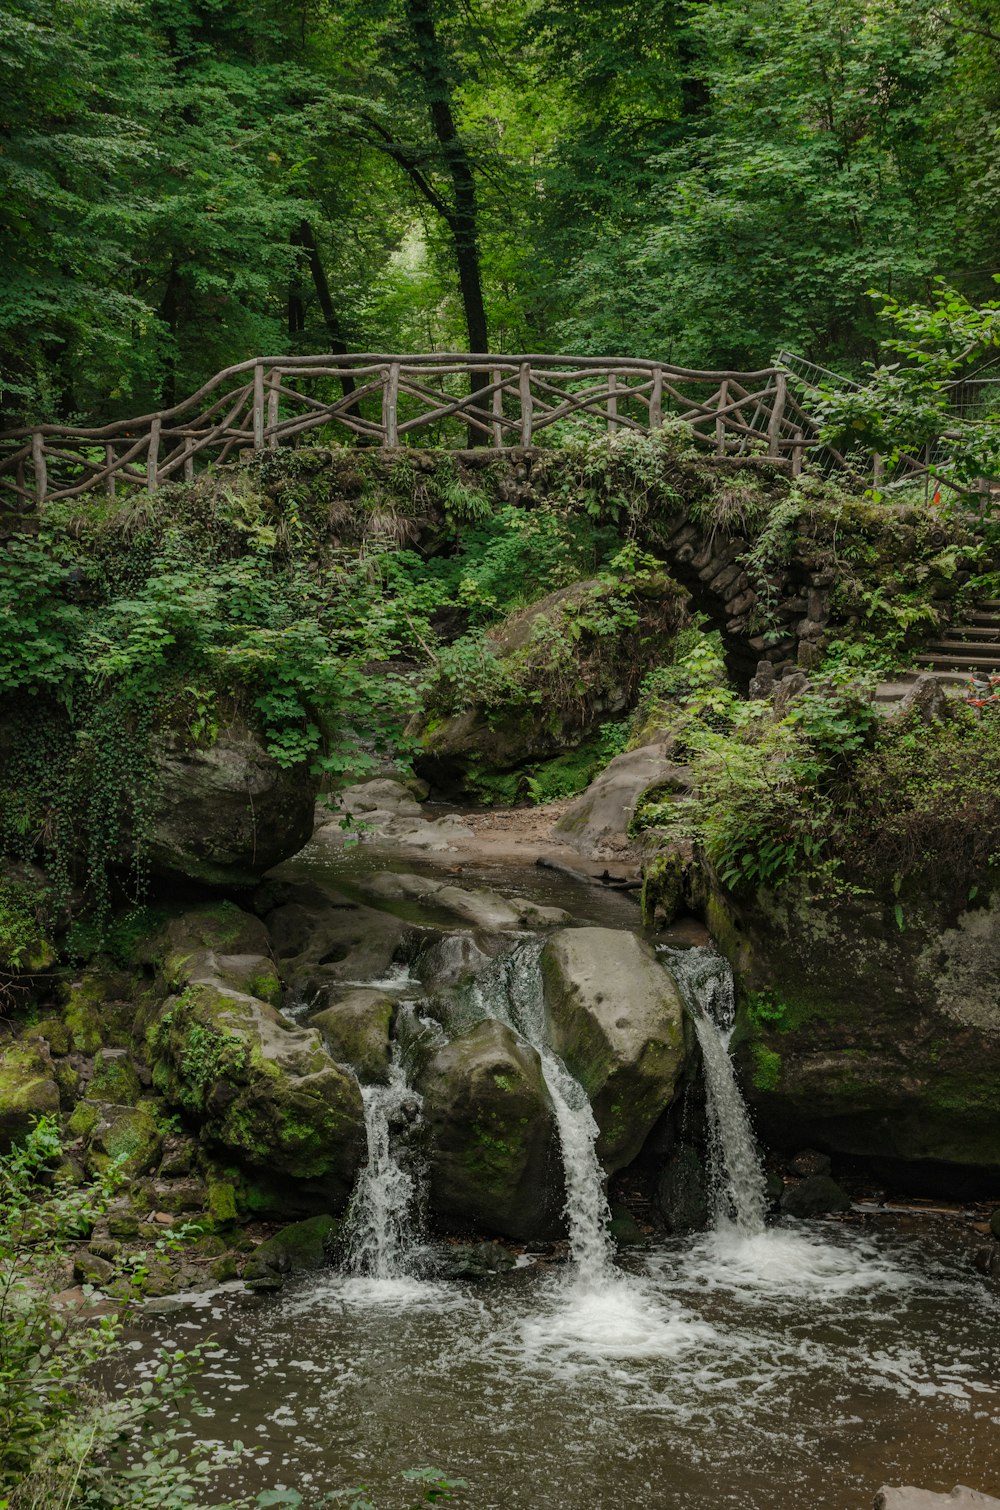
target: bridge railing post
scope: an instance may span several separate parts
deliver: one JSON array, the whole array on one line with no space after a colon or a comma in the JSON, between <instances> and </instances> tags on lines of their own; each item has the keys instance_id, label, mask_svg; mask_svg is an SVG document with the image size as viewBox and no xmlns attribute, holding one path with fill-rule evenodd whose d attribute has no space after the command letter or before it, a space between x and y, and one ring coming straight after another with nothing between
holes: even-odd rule
<instances>
[{"instance_id":1,"label":"bridge railing post","mask_svg":"<svg viewBox=\"0 0 1000 1510\"><path fill-rule=\"evenodd\" d=\"M282 374L279 369L272 369L268 377L267 416L265 431L265 442L268 447L276 447L278 443L276 431L279 419L279 390Z\"/></svg>"},{"instance_id":2,"label":"bridge railing post","mask_svg":"<svg viewBox=\"0 0 1000 1510\"><path fill-rule=\"evenodd\" d=\"M265 413L264 400L264 371L263 362L259 360L254 364L253 383L253 446L254 451L261 449L264 443Z\"/></svg>"},{"instance_id":3,"label":"bridge railing post","mask_svg":"<svg viewBox=\"0 0 1000 1510\"><path fill-rule=\"evenodd\" d=\"M768 455L774 457L778 457L780 453L779 442L787 395L787 380L783 372L778 372L776 379L776 390L773 398L772 409L768 427Z\"/></svg>"},{"instance_id":4,"label":"bridge railing post","mask_svg":"<svg viewBox=\"0 0 1000 1510\"><path fill-rule=\"evenodd\" d=\"M116 496L116 474L115 469L116 455L114 446L110 444L105 444L105 465L107 469L106 490L109 500L114 501Z\"/></svg>"},{"instance_id":5,"label":"bridge railing post","mask_svg":"<svg viewBox=\"0 0 1000 1510\"><path fill-rule=\"evenodd\" d=\"M382 423L384 434L384 443L386 447L395 448L398 444L398 400L400 376L400 362L392 362L382 376L383 385L382 402Z\"/></svg>"},{"instance_id":6,"label":"bridge railing post","mask_svg":"<svg viewBox=\"0 0 1000 1510\"><path fill-rule=\"evenodd\" d=\"M715 419L715 452L717 457L724 457L726 453L726 416L720 412ZM718 392L718 409L721 411L725 409L729 400L729 387L728 380L723 379Z\"/></svg>"},{"instance_id":7,"label":"bridge railing post","mask_svg":"<svg viewBox=\"0 0 1000 1510\"><path fill-rule=\"evenodd\" d=\"M148 446L147 467L147 491L155 491L158 486L158 467L160 443L161 425L161 418L157 415L151 422Z\"/></svg>"},{"instance_id":8,"label":"bridge railing post","mask_svg":"<svg viewBox=\"0 0 1000 1510\"><path fill-rule=\"evenodd\" d=\"M658 366L653 370L649 412L649 430L660 428L663 422L663 375L662 368Z\"/></svg>"},{"instance_id":9,"label":"bridge railing post","mask_svg":"<svg viewBox=\"0 0 1000 1510\"><path fill-rule=\"evenodd\" d=\"M494 447L501 447L503 443L503 428L500 422L503 412L503 394L501 386L502 376L500 369L494 367L491 372L491 381L494 386L492 397L491 407L494 418L492 424L492 437Z\"/></svg>"},{"instance_id":10,"label":"bridge railing post","mask_svg":"<svg viewBox=\"0 0 1000 1510\"><path fill-rule=\"evenodd\" d=\"M533 409L531 391L531 371L529 363L525 362L520 365L519 374L519 393L521 417L521 445L526 448L532 445Z\"/></svg>"},{"instance_id":11,"label":"bridge railing post","mask_svg":"<svg viewBox=\"0 0 1000 1510\"><path fill-rule=\"evenodd\" d=\"M609 435L614 435L617 431L618 402L617 397L617 378L615 373L608 374L607 427Z\"/></svg>"},{"instance_id":12,"label":"bridge railing post","mask_svg":"<svg viewBox=\"0 0 1000 1510\"><path fill-rule=\"evenodd\" d=\"M34 472L36 501L40 504L45 502L48 490L47 483L47 466L44 449L44 439L40 431L35 431L32 436L32 459Z\"/></svg>"}]
</instances>

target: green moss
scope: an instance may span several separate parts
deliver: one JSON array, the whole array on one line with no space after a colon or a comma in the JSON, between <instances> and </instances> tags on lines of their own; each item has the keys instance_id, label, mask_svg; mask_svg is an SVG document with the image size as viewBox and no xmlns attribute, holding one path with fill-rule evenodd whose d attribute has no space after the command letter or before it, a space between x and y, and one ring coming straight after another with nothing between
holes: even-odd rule
<instances>
[{"instance_id":1,"label":"green moss","mask_svg":"<svg viewBox=\"0 0 1000 1510\"><path fill-rule=\"evenodd\" d=\"M752 1048L754 1065L753 1081L756 1088L765 1091L774 1091L778 1089L781 1078L781 1059L779 1054L760 1043L753 1043Z\"/></svg>"},{"instance_id":2,"label":"green moss","mask_svg":"<svg viewBox=\"0 0 1000 1510\"><path fill-rule=\"evenodd\" d=\"M95 1054L104 1042L102 1009L106 1000L105 981L101 975L84 975L82 980L72 984L69 989L63 1016L73 1049L86 1054Z\"/></svg>"},{"instance_id":3,"label":"green moss","mask_svg":"<svg viewBox=\"0 0 1000 1510\"><path fill-rule=\"evenodd\" d=\"M211 1172L207 1179L207 1190L205 1208L207 1217L215 1227L225 1227L236 1222L239 1216L236 1183L232 1180L223 1178Z\"/></svg>"},{"instance_id":4,"label":"green moss","mask_svg":"<svg viewBox=\"0 0 1000 1510\"><path fill-rule=\"evenodd\" d=\"M137 1072L131 1061L123 1055L119 1057L99 1058L88 1089L88 1097L95 1101L104 1101L122 1105L135 1105L140 1099L141 1089Z\"/></svg>"},{"instance_id":5,"label":"green moss","mask_svg":"<svg viewBox=\"0 0 1000 1510\"><path fill-rule=\"evenodd\" d=\"M78 1103L69 1119L67 1126L70 1135L74 1138L87 1138L92 1130L100 1120L101 1116L100 1108L93 1102L89 1100L83 1100Z\"/></svg>"}]
</instances>

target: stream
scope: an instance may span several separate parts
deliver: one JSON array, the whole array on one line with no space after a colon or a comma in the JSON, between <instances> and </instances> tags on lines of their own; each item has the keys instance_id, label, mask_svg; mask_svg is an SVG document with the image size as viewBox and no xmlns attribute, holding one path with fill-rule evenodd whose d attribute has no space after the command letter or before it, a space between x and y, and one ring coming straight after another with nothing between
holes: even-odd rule
<instances>
[{"instance_id":1,"label":"stream","mask_svg":"<svg viewBox=\"0 0 1000 1510\"><path fill-rule=\"evenodd\" d=\"M941 1491L960 1481L996 1493L1000 1386L997 1351L998 1297L930 1226L900 1231L884 1219L767 1224L763 1171L727 1050L734 1012L729 967L711 948L664 948L660 956L679 984L701 1045L706 1081L713 1224L708 1232L615 1252L606 1230L607 1202L594 1149L597 1127L585 1094L545 1039L538 936L517 934L453 1004L463 1023L496 1017L536 1047L555 1112L564 1169L569 1255L558 1263L544 1245L526 1248L512 1271L473 1283L433 1278L434 1247L420 1219L420 1177L398 1132L419 1117L419 1100L408 1084L406 1034L395 1051L388 1085L364 1089L369 1156L346 1219L345 1257L339 1267L289 1283L279 1296L248 1295L238 1283L151 1310L130 1342L140 1376L154 1368L154 1348L208 1345L199 1393L210 1412L197 1423L203 1439L246 1443L247 1455L226 1480L226 1492L289 1485L306 1497L365 1483L381 1510L412 1503L398 1481L401 1470L431 1464L471 1485L461 1502L477 1510L600 1510L612 1507L864 1510L882 1483L914 1483ZM638 926L634 902L580 891L573 898L576 916L615 927ZM508 874L507 885L568 905L564 880ZM409 1025L419 1024L419 1003L409 1003Z\"/></svg>"}]
</instances>

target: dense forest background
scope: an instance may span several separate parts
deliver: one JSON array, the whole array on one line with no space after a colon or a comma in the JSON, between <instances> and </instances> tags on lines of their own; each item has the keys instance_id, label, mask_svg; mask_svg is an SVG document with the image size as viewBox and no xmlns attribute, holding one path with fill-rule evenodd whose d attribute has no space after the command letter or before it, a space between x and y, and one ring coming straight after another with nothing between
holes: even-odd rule
<instances>
[{"instance_id":1,"label":"dense forest background","mask_svg":"<svg viewBox=\"0 0 1000 1510\"><path fill-rule=\"evenodd\" d=\"M102 419L174 403L222 367L258 353L455 348L636 354L696 365L761 366L782 346L849 373L878 354L880 294L921 299L938 276L974 300L991 292L1000 261L1000 15L997 0L326 0L8 0L0 6L0 421Z\"/></svg>"}]
</instances>

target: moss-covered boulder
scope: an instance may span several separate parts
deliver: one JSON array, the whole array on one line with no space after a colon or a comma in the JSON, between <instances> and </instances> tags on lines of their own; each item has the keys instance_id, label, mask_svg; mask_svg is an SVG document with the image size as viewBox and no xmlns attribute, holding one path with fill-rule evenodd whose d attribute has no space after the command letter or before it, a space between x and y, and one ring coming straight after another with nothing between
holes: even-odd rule
<instances>
[{"instance_id":1,"label":"moss-covered boulder","mask_svg":"<svg viewBox=\"0 0 1000 1510\"><path fill-rule=\"evenodd\" d=\"M197 982L163 1002L149 1027L146 1040L155 1084L171 1103L200 1125L203 1136L244 1164L270 1174L320 1182L335 1210L347 1197L364 1148L363 1108L357 1081L330 1058L316 1030L296 1028L271 1005L219 983Z\"/></svg>"},{"instance_id":2,"label":"moss-covered boulder","mask_svg":"<svg viewBox=\"0 0 1000 1510\"><path fill-rule=\"evenodd\" d=\"M337 1230L337 1222L332 1215L322 1214L284 1227L258 1246L248 1259L243 1275L244 1282L250 1290L273 1291L281 1288L287 1275L317 1271L328 1262L329 1249Z\"/></svg>"},{"instance_id":3,"label":"moss-covered boulder","mask_svg":"<svg viewBox=\"0 0 1000 1510\"><path fill-rule=\"evenodd\" d=\"M430 1208L443 1228L454 1231L485 1230L516 1239L550 1236L557 1232L562 1189L556 1125L538 1054L506 1026L489 1019L437 1051L422 1070L417 1085L424 1097Z\"/></svg>"},{"instance_id":4,"label":"moss-covered boulder","mask_svg":"<svg viewBox=\"0 0 1000 1510\"><path fill-rule=\"evenodd\" d=\"M166 919L136 950L137 962L152 967L168 990L179 988L203 978L219 979L231 987L275 1004L280 1004L281 988L276 969L270 955L270 942L267 930L259 918L228 900L187 908Z\"/></svg>"},{"instance_id":5,"label":"moss-covered boulder","mask_svg":"<svg viewBox=\"0 0 1000 1510\"><path fill-rule=\"evenodd\" d=\"M237 724L223 729L208 749L194 745L186 731L163 734L156 746L155 802L149 858L157 874L219 886L252 886L265 871L298 851L311 837L318 784L304 764L289 768L278 764L251 729Z\"/></svg>"},{"instance_id":6,"label":"moss-covered boulder","mask_svg":"<svg viewBox=\"0 0 1000 1510\"><path fill-rule=\"evenodd\" d=\"M600 724L632 706L645 672L667 659L688 595L665 572L640 570L625 580L596 578L581 581L551 593L529 607L513 613L487 636L488 689L473 706L455 706L454 688L447 682L432 692L426 713L411 726L424 748L416 766L436 787L475 790L477 771L506 772L577 747Z\"/></svg>"},{"instance_id":7,"label":"moss-covered boulder","mask_svg":"<svg viewBox=\"0 0 1000 1510\"><path fill-rule=\"evenodd\" d=\"M803 883L737 900L712 881L706 894L709 927L736 970L740 1000L734 1052L763 1141L787 1153L809 1146L871 1160L883 1176L917 1189L996 1188L1000 1163L1000 893L985 889L970 903L926 895L904 899L812 891Z\"/></svg>"},{"instance_id":8,"label":"moss-covered boulder","mask_svg":"<svg viewBox=\"0 0 1000 1510\"><path fill-rule=\"evenodd\" d=\"M24 1137L39 1118L58 1114L60 1107L60 1092L46 1044L38 1039L22 1039L12 1043L0 1053L0 1152Z\"/></svg>"},{"instance_id":9,"label":"moss-covered boulder","mask_svg":"<svg viewBox=\"0 0 1000 1510\"><path fill-rule=\"evenodd\" d=\"M95 1061L93 1074L87 1088L87 1097L92 1100L131 1106L137 1104L141 1095L141 1086L136 1066L126 1051L119 1049L106 1049L100 1051Z\"/></svg>"},{"instance_id":10,"label":"moss-covered boulder","mask_svg":"<svg viewBox=\"0 0 1000 1510\"><path fill-rule=\"evenodd\" d=\"M388 1082L391 1044L391 1032L396 1009L394 1000L380 991L358 988L339 994L334 987L327 992L327 1005L310 1017L310 1025L319 1030L332 1057L339 1063L351 1065L362 1082L384 1084Z\"/></svg>"},{"instance_id":11,"label":"moss-covered boulder","mask_svg":"<svg viewBox=\"0 0 1000 1510\"><path fill-rule=\"evenodd\" d=\"M152 1104L147 1101L135 1106L117 1106L89 1103L96 1111L86 1136L86 1165L90 1174L102 1176L114 1167L125 1180L148 1173L158 1164L162 1151L162 1140Z\"/></svg>"},{"instance_id":12,"label":"moss-covered boulder","mask_svg":"<svg viewBox=\"0 0 1000 1510\"><path fill-rule=\"evenodd\" d=\"M111 970L92 969L63 984L62 1031L53 1042L54 1051L94 1055L104 1046L125 1046L129 1042L132 1012L130 996L134 994L134 982L124 973Z\"/></svg>"},{"instance_id":13,"label":"moss-covered boulder","mask_svg":"<svg viewBox=\"0 0 1000 1510\"><path fill-rule=\"evenodd\" d=\"M648 944L630 932L599 928L561 929L547 941L541 957L549 1040L589 1096L600 1131L596 1153L609 1174L627 1164L637 1155L652 1127L673 1099L685 1056L683 1005L678 989Z\"/></svg>"}]
</instances>

